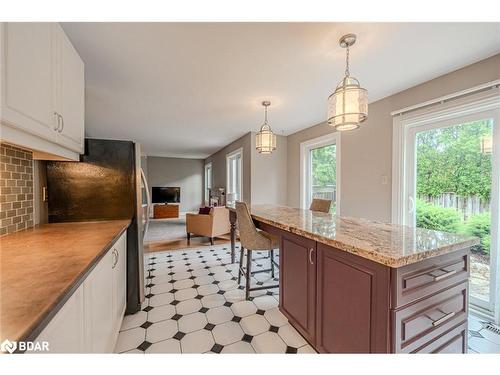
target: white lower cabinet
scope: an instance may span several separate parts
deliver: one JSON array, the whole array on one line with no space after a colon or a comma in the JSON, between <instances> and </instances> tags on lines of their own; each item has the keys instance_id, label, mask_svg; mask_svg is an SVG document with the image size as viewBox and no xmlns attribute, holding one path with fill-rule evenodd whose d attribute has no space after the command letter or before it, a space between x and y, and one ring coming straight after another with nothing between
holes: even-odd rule
<instances>
[{"instance_id":1,"label":"white lower cabinet","mask_svg":"<svg viewBox=\"0 0 500 375\"><path fill-rule=\"evenodd\" d=\"M126 258L126 237L122 236L115 244L116 255L115 258L115 265L113 271L113 317L115 326L114 327L114 332L116 332L120 329L126 306L126 265L127 267ZM113 338L116 341L117 336Z\"/></svg>"},{"instance_id":2,"label":"white lower cabinet","mask_svg":"<svg viewBox=\"0 0 500 375\"><path fill-rule=\"evenodd\" d=\"M83 284L79 287L62 307L41 333L35 341L40 343L47 342L48 344L49 353L75 353L86 352L86 340L84 310L84 291ZM35 351L32 353L38 353L42 354L47 352L41 351Z\"/></svg>"},{"instance_id":3,"label":"white lower cabinet","mask_svg":"<svg viewBox=\"0 0 500 375\"><path fill-rule=\"evenodd\" d=\"M95 353L111 352L112 341L113 321L113 290L112 286L114 277L112 268L114 249L112 247L98 264L84 282L84 298L87 338L86 348L88 352Z\"/></svg>"},{"instance_id":4,"label":"white lower cabinet","mask_svg":"<svg viewBox=\"0 0 500 375\"><path fill-rule=\"evenodd\" d=\"M45 341L49 342L49 353L108 353L113 351L126 307L126 233L124 233L113 245L98 263L83 282L49 323L35 341L40 342Z\"/></svg>"}]
</instances>

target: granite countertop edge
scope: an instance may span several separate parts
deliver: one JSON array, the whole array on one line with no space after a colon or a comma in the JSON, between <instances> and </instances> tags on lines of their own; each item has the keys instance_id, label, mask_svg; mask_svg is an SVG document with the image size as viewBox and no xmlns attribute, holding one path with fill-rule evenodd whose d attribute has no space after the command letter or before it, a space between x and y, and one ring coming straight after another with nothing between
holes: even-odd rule
<instances>
[{"instance_id":1,"label":"granite countertop edge","mask_svg":"<svg viewBox=\"0 0 500 375\"><path fill-rule=\"evenodd\" d=\"M479 238L473 237L467 237L462 241L449 245L445 245L435 249L432 249L415 254L410 254L396 258L388 256L374 250L368 250L352 246L338 240L322 236L297 227L285 224L265 217L258 214L252 213L252 217L262 222L276 227L294 234L302 236L326 245L332 246L341 250L384 265L393 268L398 268L415 263L420 261L449 253L476 245L480 243Z\"/></svg>"}]
</instances>

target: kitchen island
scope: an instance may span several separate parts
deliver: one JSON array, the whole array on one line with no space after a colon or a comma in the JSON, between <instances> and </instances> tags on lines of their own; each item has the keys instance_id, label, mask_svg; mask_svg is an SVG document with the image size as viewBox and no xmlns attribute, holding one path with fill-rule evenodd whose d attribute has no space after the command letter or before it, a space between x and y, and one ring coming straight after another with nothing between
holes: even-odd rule
<instances>
[{"instance_id":1,"label":"kitchen island","mask_svg":"<svg viewBox=\"0 0 500 375\"><path fill-rule=\"evenodd\" d=\"M288 207L271 205L251 206L251 215L257 227L279 237L280 241L280 309L290 322L318 352L329 353L466 353L467 344L468 282L470 268L469 257L470 247L478 243L478 239L454 234L345 217ZM233 207L228 206L230 211L232 256L234 262L237 214Z\"/></svg>"}]
</instances>

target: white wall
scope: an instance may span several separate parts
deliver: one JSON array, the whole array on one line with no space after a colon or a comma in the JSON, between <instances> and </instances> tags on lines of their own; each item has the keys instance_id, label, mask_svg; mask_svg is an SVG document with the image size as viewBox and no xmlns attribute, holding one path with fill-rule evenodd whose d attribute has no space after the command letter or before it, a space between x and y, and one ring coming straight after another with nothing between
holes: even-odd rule
<instances>
[{"instance_id":1,"label":"white wall","mask_svg":"<svg viewBox=\"0 0 500 375\"><path fill-rule=\"evenodd\" d=\"M226 185L227 181L226 178L227 174L226 167L226 155L240 148L243 150L242 155L243 160L242 165L242 179L243 184L242 189L243 200L251 205L251 183L252 177L251 173L252 145L252 133L249 132L231 143L207 158L204 162L207 163L212 162L213 188L225 187L227 191Z\"/></svg>"},{"instance_id":2,"label":"white wall","mask_svg":"<svg viewBox=\"0 0 500 375\"><path fill-rule=\"evenodd\" d=\"M390 112L495 80L500 78L500 54L494 56L383 99L369 104L368 120L357 130L343 133L341 139L341 195L340 214L344 216L362 217L390 223L391 217L392 123ZM332 132L333 128L323 122L288 136L288 205L297 208L300 204L300 143ZM387 179L384 184L384 175Z\"/></svg>"},{"instance_id":3,"label":"white wall","mask_svg":"<svg viewBox=\"0 0 500 375\"><path fill-rule=\"evenodd\" d=\"M256 133L252 132L251 174L251 200L252 204L270 204L287 205L287 137L283 136L277 136L277 148L272 154L268 155L259 154L255 147L255 139Z\"/></svg>"},{"instance_id":4,"label":"white wall","mask_svg":"<svg viewBox=\"0 0 500 375\"><path fill-rule=\"evenodd\" d=\"M180 212L197 211L202 204L203 198L203 187L204 161L200 159L171 158L161 157L153 157L151 156L147 158L147 178L150 189L154 186L173 187L177 186L181 188L181 195Z\"/></svg>"}]
</instances>

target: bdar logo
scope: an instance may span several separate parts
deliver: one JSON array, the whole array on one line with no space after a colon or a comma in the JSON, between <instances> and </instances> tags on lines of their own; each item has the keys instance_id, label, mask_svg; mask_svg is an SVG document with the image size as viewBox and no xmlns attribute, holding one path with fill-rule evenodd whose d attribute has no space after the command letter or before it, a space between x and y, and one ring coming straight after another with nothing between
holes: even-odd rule
<instances>
[{"instance_id":1,"label":"bdar logo","mask_svg":"<svg viewBox=\"0 0 500 375\"><path fill-rule=\"evenodd\" d=\"M17 344L16 342L12 342L7 339L5 340L4 340L0 346L0 350L3 352L8 352L12 354L16 349L17 348Z\"/></svg>"}]
</instances>

